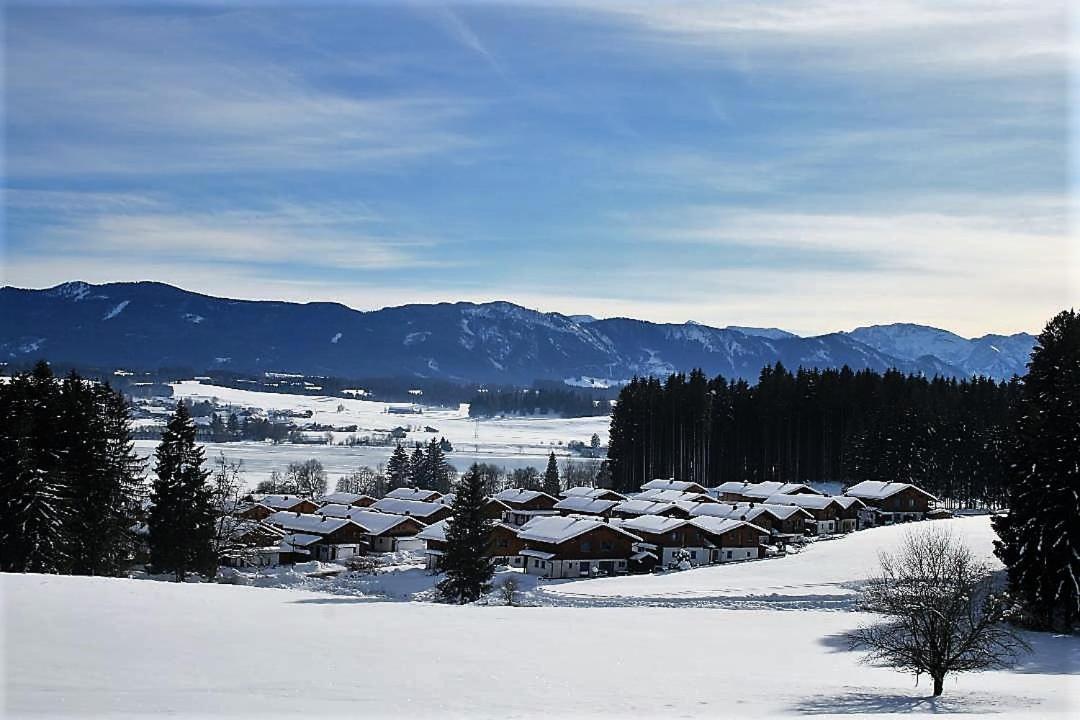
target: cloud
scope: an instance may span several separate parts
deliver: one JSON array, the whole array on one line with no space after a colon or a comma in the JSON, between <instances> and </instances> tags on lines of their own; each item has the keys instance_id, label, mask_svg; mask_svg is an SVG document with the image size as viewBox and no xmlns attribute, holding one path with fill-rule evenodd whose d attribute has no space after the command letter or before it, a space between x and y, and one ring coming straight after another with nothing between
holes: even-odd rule
<instances>
[{"instance_id":1,"label":"cloud","mask_svg":"<svg viewBox=\"0 0 1080 720\"><path fill-rule=\"evenodd\" d=\"M7 172L9 177L92 174L237 173L270 169L323 169L346 167L375 171L427 157L465 151L483 144L464 129L464 121L476 111L478 101L437 91L399 88L377 92L336 86L282 63L281 48L241 49L248 17L244 14L115 15L74 11L62 18L13 15L5 54L8 143ZM342 72L338 66L322 70Z\"/></svg>"}]
</instances>

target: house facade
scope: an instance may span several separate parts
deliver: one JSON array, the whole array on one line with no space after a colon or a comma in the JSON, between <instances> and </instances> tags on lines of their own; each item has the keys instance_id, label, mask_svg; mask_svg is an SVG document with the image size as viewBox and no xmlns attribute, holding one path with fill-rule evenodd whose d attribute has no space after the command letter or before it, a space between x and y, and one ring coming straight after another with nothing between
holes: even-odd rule
<instances>
[{"instance_id":1,"label":"house facade","mask_svg":"<svg viewBox=\"0 0 1080 720\"><path fill-rule=\"evenodd\" d=\"M519 530L518 535L526 547L518 553L525 558L526 573L548 578L572 578L621 574L627 571L630 557L635 553L634 544L640 542L641 537L593 518L553 516L535 518Z\"/></svg>"},{"instance_id":2,"label":"house facade","mask_svg":"<svg viewBox=\"0 0 1080 720\"><path fill-rule=\"evenodd\" d=\"M906 483L877 481L864 481L847 489L844 494L858 499L875 511L870 517L873 524L886 524L922 520L937 501L936 497L914 485Z\"/></svg>"}]
</instances>

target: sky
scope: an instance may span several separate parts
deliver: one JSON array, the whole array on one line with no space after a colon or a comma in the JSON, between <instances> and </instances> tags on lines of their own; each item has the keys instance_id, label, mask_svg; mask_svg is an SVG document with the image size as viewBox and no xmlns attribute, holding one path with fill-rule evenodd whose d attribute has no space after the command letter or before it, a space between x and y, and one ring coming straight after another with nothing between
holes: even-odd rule
<instances>
[{"instance_id":1,"label":"sky","mask_svg":"<svg viewBox=\"0 0 1080 720\"><path fill-rule=\"evenodd\" d=\"M976 337L988 332L1038 331L1054 312L1080 304L1080 251L1070 225L1072 174L1080 165L1071 135L1070 20L1067 2L898 2L530 3L28 3L4 3L3 284L42 288L73 280L95 282L155 280L226 297L340 302L362 310L418 302L510 300L539 310L675 322L771 326L809 335L888 322L918 322Z\"/></svg>"}]
</instances>

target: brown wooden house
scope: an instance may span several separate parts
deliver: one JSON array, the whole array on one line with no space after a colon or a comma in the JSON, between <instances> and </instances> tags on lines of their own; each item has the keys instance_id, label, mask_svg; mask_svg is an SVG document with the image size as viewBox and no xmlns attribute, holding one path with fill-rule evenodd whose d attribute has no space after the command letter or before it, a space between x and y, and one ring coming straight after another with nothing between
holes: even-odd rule
<instances>
[{"instance_id":1,"label":"brown wooden house","mask_svg":"<svg viewBox=\"0 0 1080 720\"><path fill-rule=\"evenodd\" d=\"M627 572L629 559L635 553L634 544L641 541L640 537L597 519L581 517L548 516L535 518L518 531L519 538L527 545L520 553L525 559L527 573L550 578L567 578L586 577L599 574L612 575Z\"/></svg>"}]
</instances>

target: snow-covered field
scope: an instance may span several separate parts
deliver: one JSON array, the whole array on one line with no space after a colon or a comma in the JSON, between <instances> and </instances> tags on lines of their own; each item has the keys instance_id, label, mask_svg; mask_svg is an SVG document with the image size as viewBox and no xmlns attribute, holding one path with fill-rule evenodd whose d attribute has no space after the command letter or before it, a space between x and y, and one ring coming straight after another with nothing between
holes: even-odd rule
<instances>
[{"instance_id":1,"label":"snow-covered field","mask_svg":"<svg viewBox=\"0 0 1080 720\"><path fill-rule=\"evenodd\" d=\"M468 417L468 408L424 408L423 414L389 414L385 409L396 404L345 398L269 393L235 389L188 381L173 384L175 397L197 400L211 400L240 407L299 412L311 410L314 416L308 422L337 426L357 425L359 435L376 431L386 432L398 426L415 428L404 441L407 446L445 436L456 448L448 456L449 461L460 473L474 462L489 462L509 470L529 466L543 468L549 451L565 457L567 443L574 440L588 443L595 432L606 445L609 427L609 417L566 418L532 417L483 419L479 423ZM242 443L205 443L207 458L214 459L220 452L232 459L244 460L245 483L252 487L276 469L283 470L291 462L317 458L327 469L331 482L363 465L375 467L386 462L393 448L385 447L308 444L301 445L246 442ZM157 441L137 441L136 450L143 458L152 455ZM336 433L334 442L341 442L354 433ZM426 425L435 428L435 433L423 432Z\"/></svg>"},{"instance_id":2,"label":"snow-covered field","mask_svg":"<svg viewBox=\"0 0 1080 720\"><path fill-rule=\"evenodd\" d=\"M928 687L894 671L862 665L841 635L870 617L844 610L800 609L784 601L741 610L670 602L674 607L647 607L640 599L747 597L770 587L800 594L856 580L877 549L896 541L901 532L888 528L814 546L791 559L706 568L655 577L585 580L546 585L531 597L538 601L608 604L621 597L626 607L456 607L417 602L381 602L371 596L224 585L0 574L4 617L4 711L7 716L91 714L105 716L156 714L345 717L671 717L844 716L863 714L1065 717L1080 711L1080 643L1076 638L1028 635L1036 650L1015 669L949 677L943 698L928 701ZM951 521L973 545L986 549L986 517ZM418 584L419 574L406 569L393 584Z\"/></svg>"}]
</instances>

